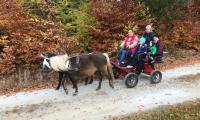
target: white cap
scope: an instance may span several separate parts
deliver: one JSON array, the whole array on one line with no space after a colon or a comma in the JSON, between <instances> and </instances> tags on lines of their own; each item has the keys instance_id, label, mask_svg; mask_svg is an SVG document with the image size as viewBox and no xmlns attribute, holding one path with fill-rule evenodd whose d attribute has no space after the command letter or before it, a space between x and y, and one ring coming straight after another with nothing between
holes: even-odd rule
<instances>
[{"instance_id":1,"label":"white cap","mask_svg":"<svg viewBox=\"0 0 200 120\"><path fill-rule=\"evenodd\" d=\"M147 25L146 28L147 29L152 30L152 29L151 25Z\"/></svg>"}]
</instances>

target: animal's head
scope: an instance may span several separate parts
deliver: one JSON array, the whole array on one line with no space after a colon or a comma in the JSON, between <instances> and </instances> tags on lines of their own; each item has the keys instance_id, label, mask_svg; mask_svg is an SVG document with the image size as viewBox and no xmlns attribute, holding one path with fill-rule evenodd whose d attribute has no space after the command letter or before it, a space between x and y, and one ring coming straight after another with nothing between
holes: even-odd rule
<instances>
[{"instance_id":1,"label":"animal's head","mask_svg":"<svg viewBox=\"0 0 200 120\"><path fill-rule=\"evenodd\" d=\"M45 71L49 69L52 69L51 65L50 60L51 57L56 56L54 54L46 53L45 54L41 54L41 56L43 59L42 65L42 69Z\"/></svg>"}]
</instances>

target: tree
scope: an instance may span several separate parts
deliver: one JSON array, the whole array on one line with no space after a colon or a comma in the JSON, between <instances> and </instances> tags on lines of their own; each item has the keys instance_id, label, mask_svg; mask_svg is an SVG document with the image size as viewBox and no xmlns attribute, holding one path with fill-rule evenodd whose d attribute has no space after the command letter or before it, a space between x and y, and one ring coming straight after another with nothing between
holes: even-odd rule
<instances>
[{"instance_id":1,"label":"tree","mask_svg":"<svg viewBox=\"0 0 200 120\"><path fill-rule=\"evenodd\" d=\"M5 34L1 35L0 36L0 46L2 47L2 51L0 51L0 74L6 74L14 72L18 65L26 66L32 69L34 65L38 64L40 58L40 54L44 52L64 53L69 52L67 53L71 53L76 50L79 42L75 39L72 37L68 37L66 33L63 29L59 28L59 24L53 21L51 21L39 18L31 17L28 14L28 18L26 13L19 4L11 0L9 1L5 1L1 2L4 3L1 8L0 7L2 13L0 17L0 27L1 31ZM8 9L5 9L4 5L5 6L9 7L7 8L12 8L12 10ZM5 13L7 14L2 14Z\"/></svg>"},{"instance_id":2,"label":"tree","mask_svg":"<svg viewBox=\"0 0 200 120\"><path fill-rule=\"evenodd\" d=\"M135 30L136 35L137 34L141 34L141 29L134 29L137 28L137 27L142 28L145 24L149 23L147 19L142 15L146 15L146 11L144 10L145 6L137 1L129 0L123 0L116 2L118 1L112 0L92 0L91 3L91 15L95 17L98 21L100 25L96 27L90 32L90 36L91 36L93 41L91 45L94 50L101 51L111 51L116 48L115 47L116 44L120 44L118 43L123 39L127 32L129 28Z\"/></svg>"},{"instance_id":3,"label":"tree","mask_svg":"<svg viewBox=\"0 0 200 120\"><path fill-rule=\"evenodd\" d=\"M179 13L175 12L177 9L178 8L182 7L190 0L139 0L142 2L148 7L151 14L155 16L159 19L170 21L179 16Z\"/></svg>"},{"instance_id":4,"label":"tree","mask_svg":"<svg viewBox=\"0 0 200 120\"><path fill-rule=\"evenodd\" d=\"M43 1L35 0L31 1L25 0L24 1L23 7L27 9L32 11L30 11L31 14L36 15L41 18L46 19L50 19L53 21L59 21L60 23L60 27L64 29L66 32L68 36L73 36L77 37L80 41L80 43L81 43L79 47L82 47L79 49L87 50L88 52L89 48L90 37L88 37L88 33L92 27L96 26L97 24L96 19L95 21L94 17L89 14L90 7L90 3L89 0L49 0ZM31 10L31 8L35 8L33 9Z\"/></svg>"}]
</instances>

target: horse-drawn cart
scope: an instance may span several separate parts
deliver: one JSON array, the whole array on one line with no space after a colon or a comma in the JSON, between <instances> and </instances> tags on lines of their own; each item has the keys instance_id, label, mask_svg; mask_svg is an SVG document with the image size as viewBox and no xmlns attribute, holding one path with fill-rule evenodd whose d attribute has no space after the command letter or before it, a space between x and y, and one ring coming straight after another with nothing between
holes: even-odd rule
<instances>
[{"instance_id":1,"label":"horse-drawn cart","mask_svg":"<svg viewBox=\"0 0 200 120\"><path fill-rule=\"evenodd\" d=\"M162 78L162 73L158 70L156 70L154 66L158 63L162 63L162 61L156 61L153 63L149 63L147 61L144 65L144 69L142 71L138 71L137 67L138 68L139 67L138 64L136 64L131 68L124 67L120 67L118 63L120 62L116 61L115 62L111 62L113 66L113 71L115 79L116 78L118 78L122 80L125 80L125 84L128 88L132 88L136 86L138 82L138 76L139 76L141 72L150 76L150 80L152 84L155 84L160 82Z\"/></svg>"}]
</instances>

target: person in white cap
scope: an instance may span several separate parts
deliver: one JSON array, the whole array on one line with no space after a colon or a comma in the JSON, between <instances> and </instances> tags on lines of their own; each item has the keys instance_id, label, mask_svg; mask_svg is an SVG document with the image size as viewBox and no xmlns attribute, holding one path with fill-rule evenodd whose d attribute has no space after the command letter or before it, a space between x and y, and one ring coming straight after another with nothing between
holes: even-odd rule
<instances>
[{"instance_id":1,"label":"person in white cap","mask_svg":"<svg viewBox=\"0 0 200 120\"><path fill-rule=\"evenodd\" d=\"M149 46L151 41L153 41L154 35L154 33L152 31L152 26L151 25L147 25L146 28L145 33L144 31L143 37L146 39L145 44L147 44L147 46Z\"/></svg>"}]
</instances>

